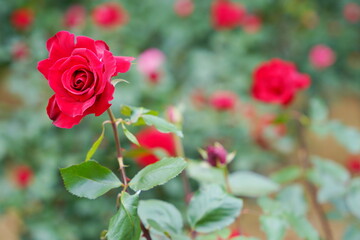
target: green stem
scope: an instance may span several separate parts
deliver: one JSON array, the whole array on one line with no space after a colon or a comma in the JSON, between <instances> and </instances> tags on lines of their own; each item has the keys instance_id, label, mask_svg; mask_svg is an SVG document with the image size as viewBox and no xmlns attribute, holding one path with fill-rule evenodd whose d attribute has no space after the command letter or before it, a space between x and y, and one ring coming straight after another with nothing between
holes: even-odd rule
<instances>
[{"instance_id":1,"label":"green stem","mask_svg":"<svg viewBox=\"0 0 360 240\"><path fill-rule=\"evenodd\" d=\"M229 177L229 173L226 165L225 165L220 168L222 169L224 176L226 189L228 193L232 194L232 191L230 186Z\"/></svg>"}]
</instances>

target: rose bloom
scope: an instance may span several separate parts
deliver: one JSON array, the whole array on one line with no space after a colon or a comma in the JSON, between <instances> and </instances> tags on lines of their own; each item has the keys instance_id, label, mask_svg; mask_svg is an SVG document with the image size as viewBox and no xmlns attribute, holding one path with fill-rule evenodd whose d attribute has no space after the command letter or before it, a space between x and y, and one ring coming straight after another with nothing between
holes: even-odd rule
<instances>
[{"instance_id":1,"label":"rose bloom","mask_svg":"<svg viewBox=\"0 0 360 240\"><path fill-rule=\"evenodd\" d=\"M83 36L77 36L65 31L61 31L47 41L47 48L49 52L49 58L43 60L38 63L38 69L48 81L49 85L55 93L49 100L47 108L47 112L49 117L55 126L63 128L70 128L79 123L83 117L89 114L95 114L95 116L99 116L111 106L109 102L113 99L114 87L111 82L111 78L119 73L127 72L130 68L131 62L134 58L130 57L118 57L113 55L104 41L96 40Z\"/></svg>"},{"instance_id":2,"label":"rose bloom","mask_svg":"<svg viewBox=\"0 0 360 240\"><path fill-rule=\"evenodd\" d=\"M174 10L177 15L181 17L186 17L192 14L194 10L194 5L193 0L176 0L175 4L174 5Z\"/></svg>"},{"instance_id":3,"label":"rose bloom","mask_svg":"<svg viewBox=\"0 0 360 240\"><path fill-rule=\"evenodd\" d=\"M313 47L310 51L309 55L309 59L314 68L321 69L327 68L328 67L334 64L336 58L335 54L332 49L325 45L321 45L321 44Z\"/></svg>"},{"instance_id":4,"label":"rose bloom","mask_svg":"<svg viewBox=\"0 0 360 240\"><path fill-rule=\"evenodd\" d=\"M25 30L29 28L32 24L34 20L34 14L32 10L27 8L22 8L15 10L11 15L11 22L14 27L19 30Z\"/></svg>"},{"instance_id":5,"label":"rose bloom","mask_svg":"<svg viewBox=\"0 0 360 240\"><path fill-rule=\"evenodd\" d=\"M256 68L253 74L253 85L251 91L254 98L258 100L266 103L279 104L285 106L291 103L295 96L298 91L305 89L309 87L311 82L310 77L306 74L302 74L298 72L296 67L293 63L279 59L273 59L269 61L262 63L260 66Z\"/></svg>"},{"instance_id":6,"label":"rose bloom","mask_svg":"<svg viewBox=\"0 0 360 240\"><path fill-rule=\"evenodd\" d=\"M137 66L140 73L147 77L147 80L151 83L156 84L160 81L161 75L161 68L165 60L165 56L161 50L154 48L150 48L141 53L139 57L138 56Z\"/></svg>"},{"instance_id":7,"label":"rose bloom","mask_svg":"<svg viewBox=\"0 0 360 240\"><path fill-rule=\"evenodd\" d=\"M210 97L210 105L216 110L221 111L225 111L234 109L236 105L238 98L238 97L234 92L228 91L215 91Z\"/></svg>"},{"instance_id":8,"label":"rose bloom","mask_svg":"<svg viewBox=\"0 0 360 240\"><path fill-rule=\"evenodd\" d=\"M242 22L242 26L245 32L253 34L258 32L261 28L262 24L261 18L253 14L247 14L243 20Z\"/></svg>"},{"instance_id":9,"label":"rose bloom","mask_svg":"<svg viewBox=\"0 0 360 240\"><path fill-rule=\"evenodd\" d=\"M29 48L27 44L24 42L17 42L12 46L11 53L13 59L16 60L24 60L28 58L30 54Z\"/></svg>"},{"instance_id":10,"label":"rose bloom","mask_svg":"<svg viewBox=\"0 0 360 240\"><path fill-rule=\"evenodd\" d=\"M101 27L107 28L118 27L116 26L121 26L127 23L128 19L128 15L125 9L119 4L115 2L109 2L97 6L93 11L92 13L92 17L95 24Z\"/></svg>"},{"instance_id":11,"label":"rose bloom","mask_svg":"<svg viewBox=\"0 0 360 240\"><path fill-rule=\"evenodd\" d=\"M137 139L141 146L149 150L154 150L159 149L163 150L170 156L176 156L175 144L173 136L171 133L165 133L159 132L156 128L152 127L148 127L136 134ZM143 167L154 163L160 160L158 157L151 153L146 154L141 156L135 159L138 164Z\"/></svg>"},{"instance_id":12,"label":"rose bloom","mask_svg":"<svg viewBox=\"0 0 360 240\"><path fill-rule=\"evenodd\" d=\"M81 26L85 24L86 16L86 11L84 7L80 5L74 5L70 7L69 7L64 16L64 26L68 27L69 28L73 28Z\"/></svg>"},{"instance_id":13,"label":"rose bloom","mask_svg":"<svg viewBox=\"0 0 360 240\"><path fill-rule=\"evenodd\" d=\"M351 156L353 157L349 157L346 163L346 165L349 171L353 173L360 173L360 156Z\"/></svg>"},{"instance_id":14,"label":"rose bloom","mask_svg":"<svg viewBox=\"0 0 360 240\"><path fill-rule=\"evenodd\" d=\"M241 4L232 2L229 0L215 0L212 4L211 11L211 15L213 27L218 30L231 29L236 27L239 26L244 17L246 13L245 9Z\"/></svg>"},{"instance_id":15,"label":"rose bloom","mask_svg":"<svg viewBox=\"0 0 360 240\"><path fill-rule=\"evenodd\" d=\"M351 23L357 23L360 19L360 5L359 5L356 3L353 2L351 3L346 4L343 10L343 14L346 20Z\"/></svg>"},{"instance_id":16,"label":"rose bloom","mask_svg":"<svg viewBox=\"0 0 360 240\"><path fill-rule=\"evenodd\" d=\"M34 175L32 170L29 166L25 165L18 165L20 166L16 166L12 171L12 178L16 186L22 189L27 188L30 184L33 178L33 174Z\"/></svg>"}]
</instances>

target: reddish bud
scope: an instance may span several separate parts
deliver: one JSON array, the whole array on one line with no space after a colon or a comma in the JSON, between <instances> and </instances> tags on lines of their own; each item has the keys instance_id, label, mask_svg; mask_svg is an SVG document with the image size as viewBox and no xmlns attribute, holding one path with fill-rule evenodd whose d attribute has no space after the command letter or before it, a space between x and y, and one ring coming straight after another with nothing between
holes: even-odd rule
<instances>
[{"instance_id":1,"label":"reddish bud","mask_svg":"<svg viewBox=\"0 0 360 240\"><path fill-rule=\"evenodd\" d=\"M225 148L221 145L220 144L216 144L213 146L209 146L206 148L207 158L206 160L211 166L216 167L220 165L225 165L227 161L227 157L228 153Z\"/></svg>"}]
</instances>

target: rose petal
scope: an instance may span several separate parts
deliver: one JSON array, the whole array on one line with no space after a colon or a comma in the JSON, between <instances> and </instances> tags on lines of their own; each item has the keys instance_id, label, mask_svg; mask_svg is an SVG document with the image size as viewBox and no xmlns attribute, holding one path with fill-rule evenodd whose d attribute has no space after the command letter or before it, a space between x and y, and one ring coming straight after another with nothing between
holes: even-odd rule
<instances>
[{"instance_id":1,"label":"rose petal","mask_svg":"<svg viewBox=\"0 0 360 240\"><path fill-rule=\"evenodd\" d=\"M66 31L61 31L47 41L47 48L49 52L49 58L52 58L56 60L65 57L70 56L75 46L74 38L74 34L72 34Z\"/></svg>"},{"instance_id":2,"label":"rose petal","mask_svg":"<svg viewBox=\"0 0 360 240\"><path fill-rule=\"evenodd\" d=\"M53 124L58 127L63 128L71 128L75 125L79 123L84 116L81 116L71 117L61 112L57 104L55 97L55 95L53 95L49 100L47 108L47 113L50 119L53 120Z\"/></svg>"}]
</instances>

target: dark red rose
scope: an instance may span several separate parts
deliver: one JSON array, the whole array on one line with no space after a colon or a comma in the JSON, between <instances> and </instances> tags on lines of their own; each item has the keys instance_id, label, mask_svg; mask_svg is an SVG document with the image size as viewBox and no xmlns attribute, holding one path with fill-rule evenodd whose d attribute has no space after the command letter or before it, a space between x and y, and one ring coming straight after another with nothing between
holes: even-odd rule
<instances>
[{"instance_id":1,"label":"dark red rose","mask_svg":"<svg viewBox=\"0 0 360 240\"><path fill-rule=\"evenodd\" d=\"M351 157L347 160L346 165L349 171L353 173L360 173L360 156L353 156Z\"/></svg>"},{"instance_id":2,"label":"dark red rose","mask_svg":"<svg viewBox=\"0 0 360 240\"><path fill-rule=\"evenodd\" d=\"M215 0L212 4L211 13L212 23L214 28L220 30L227 29L231 29L236 27L240 25L246 13L245 9L241 4L232 2L229 0Z\"/></svg>"},{"instance_id":3,"label":"dark red rose","mask_svg":"<svg viewBox=\"0 0 360 240\"><path fill-rule=\"evenodd\" d=\"M95 114L95 116L99 116L111 106L109 102L113 99L114 87L111 83L111 78L119 73L127 72L130 68L131 62L134 58L130 57L121 57L113 56L105 42L82 36L75 37L74 34L65 31L61 31L47 41L47 48L49 52L49 58L43 60L38 63L38 69L44 76L55 93L49 100L47 108L47 112L54 125L63 128L70 128L79 123L82 118L89 114Z\"/></svg>"},{"instance_id":4,"label":"dark red rose","mask_svg":"<svg viewBox=\"0 0 360 240\"><path fill-rule=\"evenodd\" d=\"M173 136L171 133L165 133L159 132L155 127L150 127L144 129L136 134L137 139L141 146L151 151L158 149L163 150L170 156L176 156L176 151L175 144ZM150 154L146 154L135 159L138 164L143 167L154 163L160 160L158 157L151 153Z\"/></svg>"},{"instance_id":5,"label":"dark red rose","mask_svg":"<svg viewBox=\"0 0 360 240\"><path fill-rule=\"evenodd\" d=\"M80 5L73 5L67 10L64 16L64 26L68 27L69 28L73 28L81 26L85 24L86 16L86 11L84 7Z\"/></svg>"},{"instance_id":6,"label":"dark red rose","mask_svg":"<svg viewBox=\"0 0 360 240\"><path fill-rule=\"evenodd\" d=\"M119 4L115 2L109 2L97 6L93 11L92 16L93 20L95 24L102 27L109 28L120 26L126 24L128 20L128 15L124 8Z\"/></svg>"},{"instance_id":7,"label":"dark red rose","mask_svg":"<svg viewBox=\"0 0 360 240\"><path fill-rule=\"evenodd\" d=\"M212 166L215 167L226 164L228 152L226 150L223 146L219 144L215 144L214 146L209 146L206 148L207 158L208 159L204 159Z\"/></svg>"},{"instance_id":8,"label":"dark red rose","mask_svg":"<svg viewBox=\"0 0 360 240\"><path fill-rule=\"evenodd\" d=\"M215 91L210 97L210 103L212 107L216 110L221 111L225 111L234 109L236 105L238 99L237 95L233 92L229 91Z\"/></svg>"},{"instance_id":9,"label":"dark red rose","mask_svg":"<svg viewBox=\"0 0 360 240\"><path fill-rule=\"evenodd\" d=\"M19 30L25 30L29 28L32 24L34 19L34 14L32 10L27 8L21 8L14 11L11 16L11 22L14 27Z\"/></svg>"},{"instance_id":10,"label":"dark red rose","mask_svg":"<svg viewBox=\"0 0 360 240\"><path fill-rule=\"evenodd\" d=\"M174 5L174 10L177 15L181 17L186 17L192 14L192 13L194 9L194 5L193 0L176 0L175 4Z\"/></svg>"},{"instance_id":11,"label":"dark red rose","mask_svg":"<svg viewBox=\"0 0 360 240\"><path fill-rule=\"evenodd\" d=\"M32 170L29 166L25 165L22 165L18 166L13 169L13 174L12 172L14 182L17 187L22 188L27 188L31 182L33 178L33 174L34 175Z\"/></svg>"},{"instance_id":12,"label":"dark red rose","mask_svg":"<svg viewBox=\"0 0 360 240\"><path fill-rule=\"evenodd\" d=\"M296 67L293 63L279 59L273 59L263 63L257 68L255 70L253 74L253 85L251 90L254 98L258 100L266 103L279 104L285 106L291 103L295 96L298 91L309 87L311 82L309 75L299 73Z\"/></svg>"}]
</instances>

